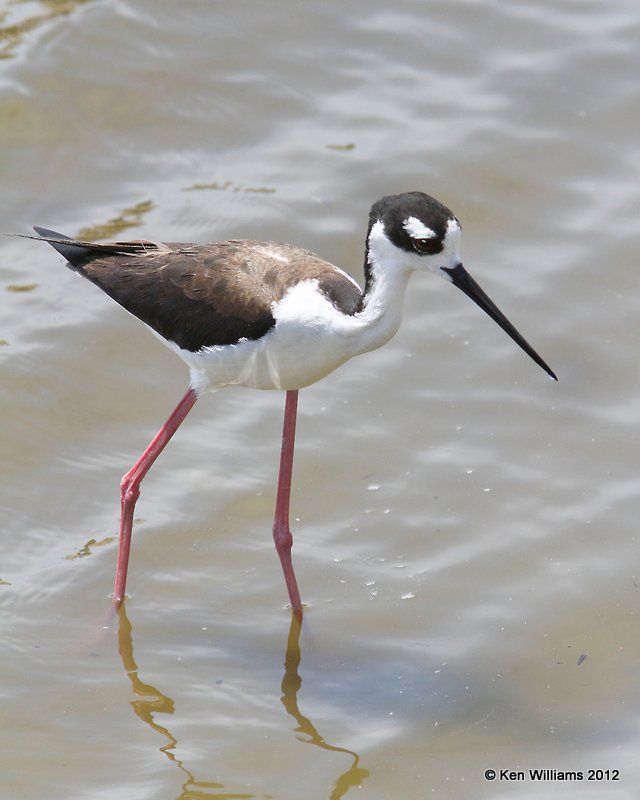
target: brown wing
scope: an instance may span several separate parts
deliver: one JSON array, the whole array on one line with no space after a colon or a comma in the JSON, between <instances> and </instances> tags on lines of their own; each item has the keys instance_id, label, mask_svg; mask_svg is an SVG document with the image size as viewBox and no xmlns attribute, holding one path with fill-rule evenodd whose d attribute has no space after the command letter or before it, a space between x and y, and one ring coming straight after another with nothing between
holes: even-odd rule
<instances>
[{"instance_id":1,"label":"brown wing","mask_svg":"<svg viewBox=\"0 0 640 800\"><path fill-rule=\"evenodd\" d=\"M320 288L343 313L353 314L360 308L362 292L344 273L307 250L280 243L233 240L204 245L162 244L143 241L110 243L99 245L71 240L44 229L37 229L67 259L72 268L93 282L131 313L143 321L164 337L183 348L194 352L206 346L235 344L242 338L259 339L275 324L271 309L272 303L280 300L289 288L304 279L317 278Z\"/></svg>"}]
</instances>

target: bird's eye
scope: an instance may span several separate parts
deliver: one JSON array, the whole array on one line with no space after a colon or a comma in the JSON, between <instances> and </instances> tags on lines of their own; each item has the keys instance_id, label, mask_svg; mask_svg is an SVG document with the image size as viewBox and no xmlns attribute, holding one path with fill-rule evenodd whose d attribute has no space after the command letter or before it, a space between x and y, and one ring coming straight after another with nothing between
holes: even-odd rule
<instances>
[{"instance_id":1,"label":"bird's eye","mask_svg":"<svg viewBox=\"0 0 640 800\"><path fill-rule=\"evenodd\" d=\"M419 255L434 255L442 250L441 242L436 238L412 238L412 243L415 250Z\"/></svg>"}]
</instances>

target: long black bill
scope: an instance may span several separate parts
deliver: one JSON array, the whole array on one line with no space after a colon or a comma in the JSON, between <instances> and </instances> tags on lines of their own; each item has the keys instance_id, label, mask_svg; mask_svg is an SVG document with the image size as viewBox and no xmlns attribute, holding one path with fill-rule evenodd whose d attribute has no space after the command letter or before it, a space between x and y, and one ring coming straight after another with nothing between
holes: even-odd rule
<instances>
[{"instance_id":1,"label":"long black bill","mask_svg":"<svg viewBox=\"0 0 640 800\"><path fill-rule=\"evenodd\" d=\"M453 268L442 268L450 277L452 283L461 290L492 318L532 359L536 363L554 380L558 380L556 375L509 321L466 270L463 265L460 264Z\"/></svg>"}]
</instances>

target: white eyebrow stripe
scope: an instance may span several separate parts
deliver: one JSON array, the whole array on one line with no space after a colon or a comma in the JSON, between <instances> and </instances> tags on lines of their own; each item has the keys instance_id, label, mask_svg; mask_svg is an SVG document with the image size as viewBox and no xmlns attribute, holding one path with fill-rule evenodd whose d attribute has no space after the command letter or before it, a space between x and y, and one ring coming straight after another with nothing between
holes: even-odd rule
<instances>
[{"instance_id":1,"label":"white eyebrow stripe","mask_svg":"<svg viewBox=\"0 0 640 800\"><path fill-rule=\"evenodd\" d=\"M459 221L455 218L450 218L447 223L446 235L455 231L460 231L460 226Z\"/></svg>"},{"instance_id":2,"label":"white eyebrow stripe","mask_svg":"<svg viewBox=\"0 0 640 800\"><path fill-rule=\"evenodd\" d=\"M404 221L403 226L406 231L412 238L423 239L427 239L436 238L437 236L436 232L427 226L421 221L417 217L411 216Z\"/></svg>"}]
</instances>

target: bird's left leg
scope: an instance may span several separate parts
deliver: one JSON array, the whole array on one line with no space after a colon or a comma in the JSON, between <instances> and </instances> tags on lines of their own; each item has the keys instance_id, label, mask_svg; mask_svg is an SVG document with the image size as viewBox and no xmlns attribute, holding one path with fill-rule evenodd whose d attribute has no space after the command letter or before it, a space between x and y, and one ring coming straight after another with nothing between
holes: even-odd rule
<instances>
[{"instance_id":1,"label":"bird's left leg","mask_svg":"<svg viewBox=\"0 0 640 800\"><path fill-rule=\"evenodd\" d=\"M165 423L153 439L140 458L121 480L121 506L120 535L114 596L113 600L115 605L119 606L124 600L131 542L134 508L140 493L140 484L146 474L194 405L198 396L194 388L190 387Z\"/></svg>"}]
</instances>

